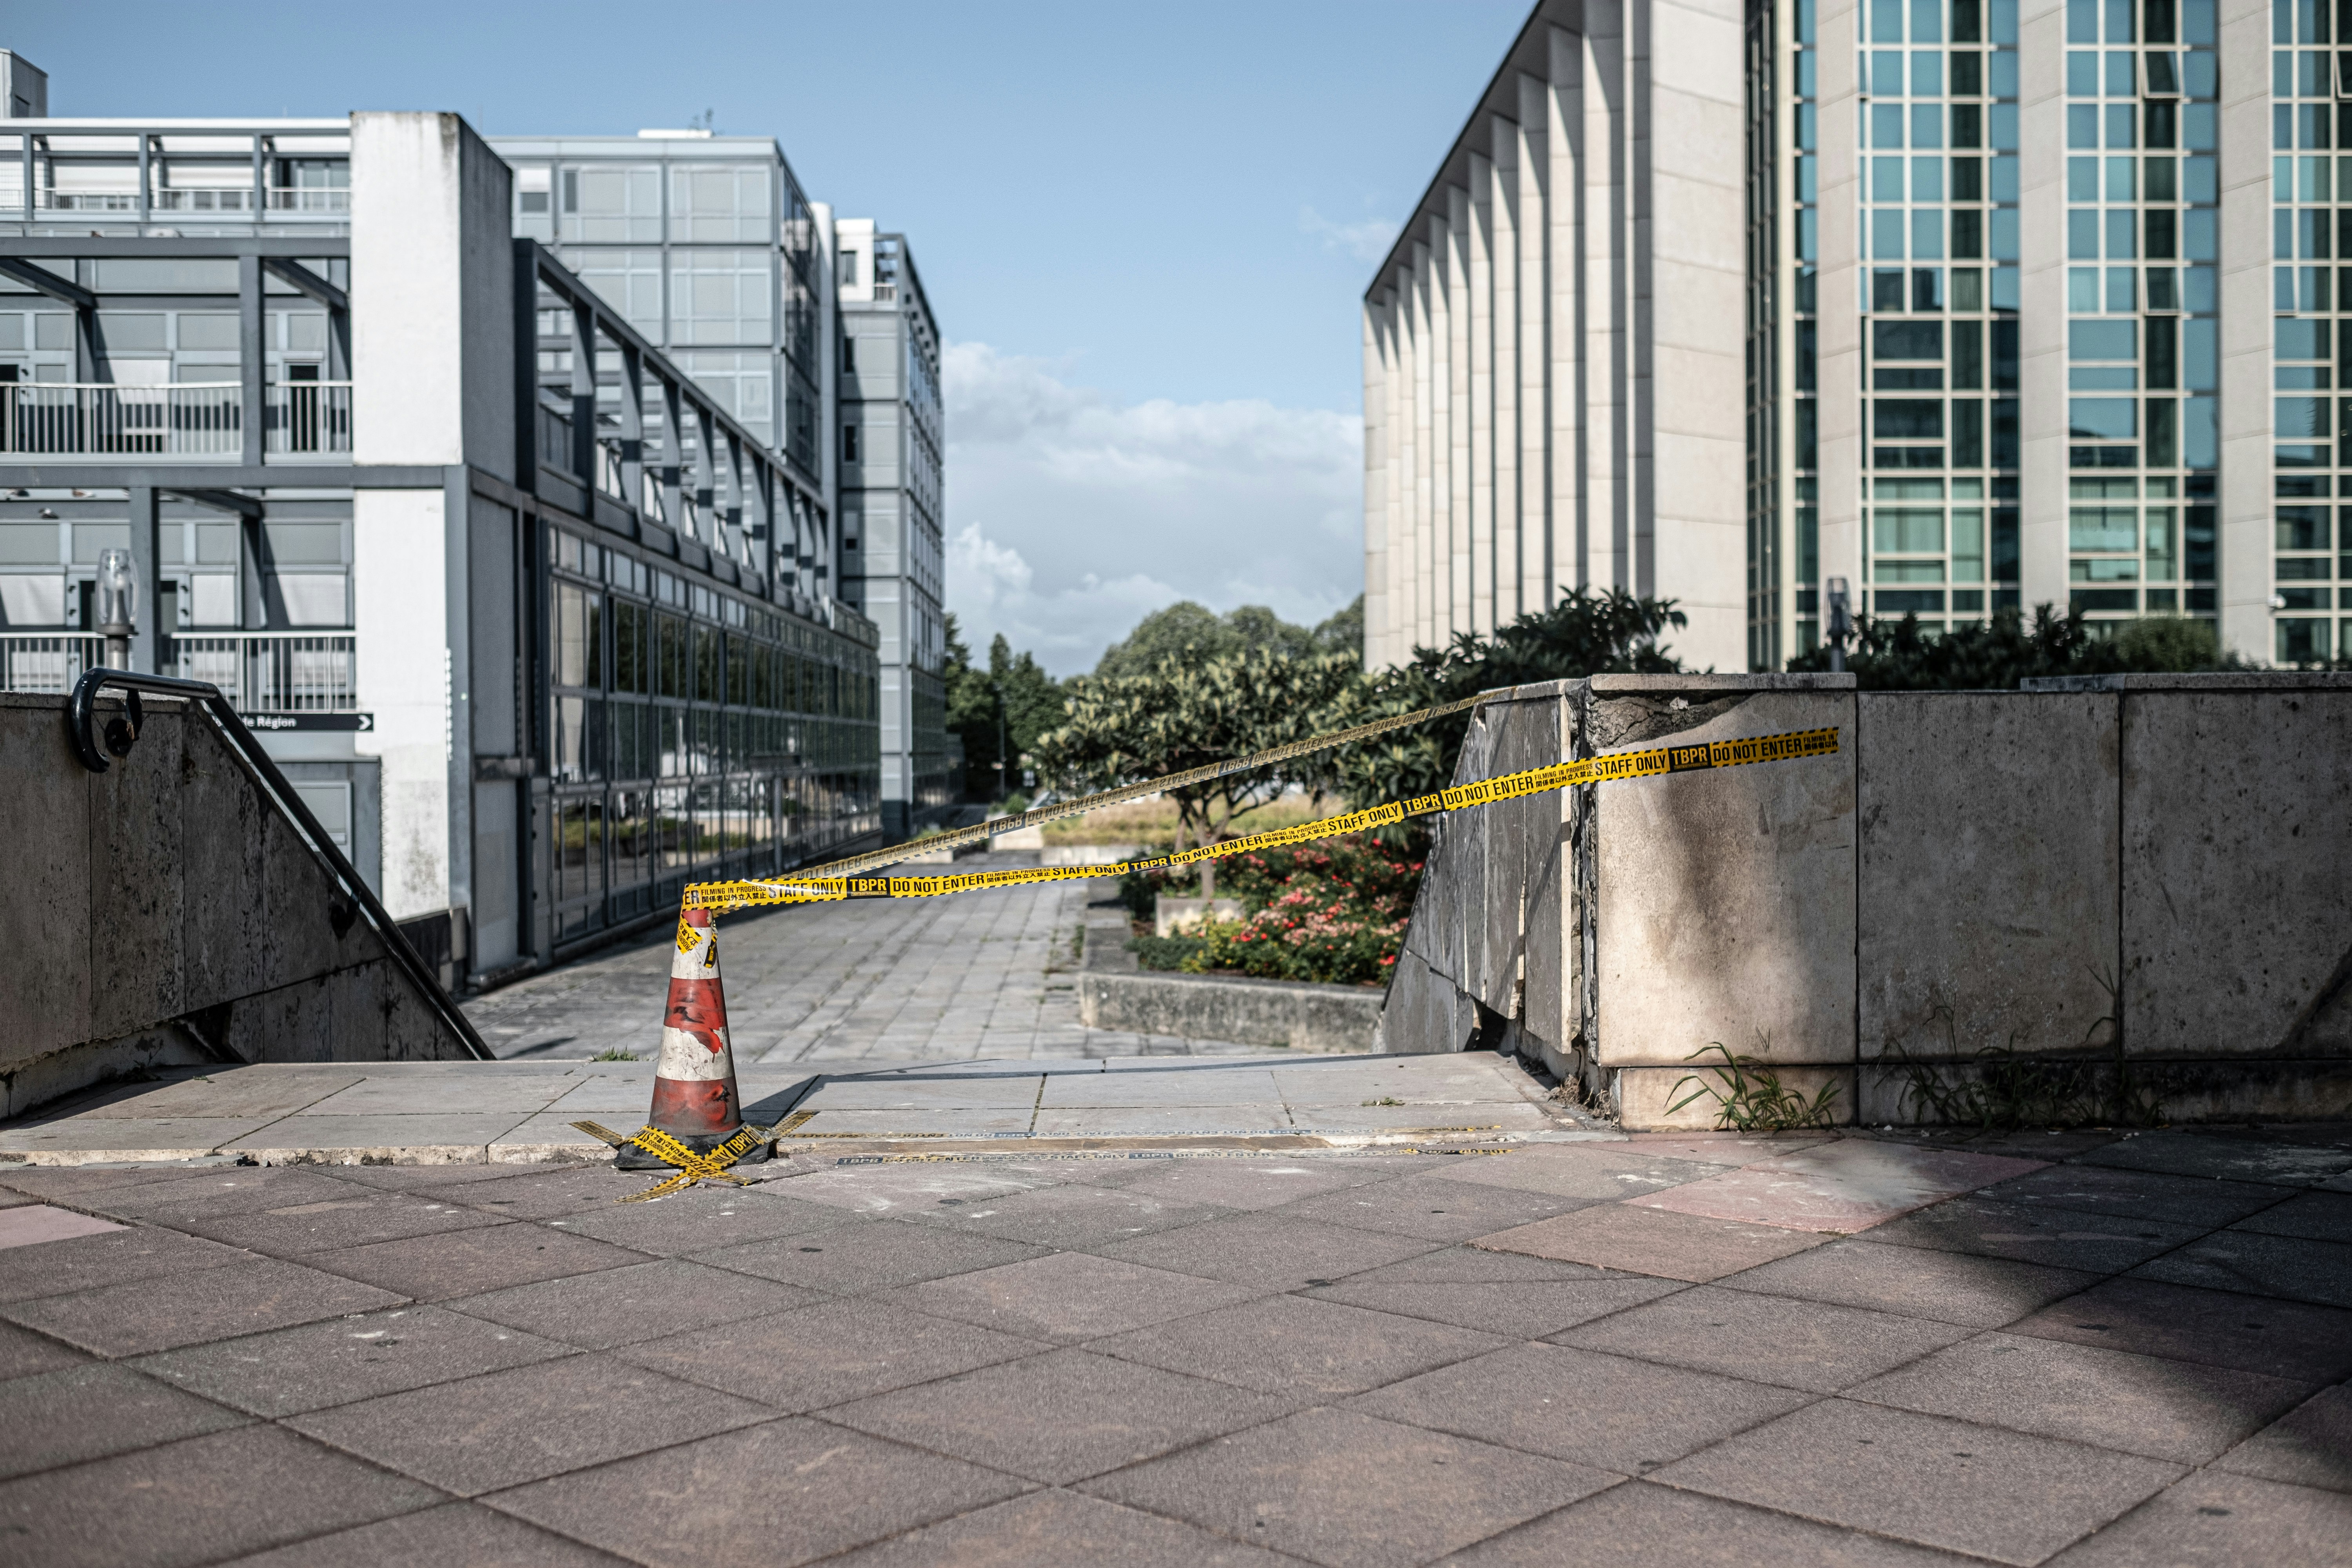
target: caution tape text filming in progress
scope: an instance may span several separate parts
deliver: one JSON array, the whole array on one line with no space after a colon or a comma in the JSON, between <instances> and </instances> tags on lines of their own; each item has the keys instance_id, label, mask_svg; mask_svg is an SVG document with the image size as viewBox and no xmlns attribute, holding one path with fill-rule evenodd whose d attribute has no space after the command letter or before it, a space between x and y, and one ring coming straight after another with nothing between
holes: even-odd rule
<instances>
[{"instance_id":1,"label":"caution tape text filming in progress","mask_svg":"<svg viewBox=\"0 0 2352 1568\"><path fill-rule=\"evenodd\" d=\"M691 884L683 890L685 903L719 911L765 905L872 898L928 898L975 890L1113 877L1354 834L1415 816L1455 810L1580 785L1834 754L1839 750L1838 730L1830 728L1609 754L1533 769L1447 788L1442 792L1147 859L1100 865L1024 868L940 877L806 877ZM1132 787L1114 794L1130 799ZM895 853L916 852L903 845Z\"/></svg>"}]
</instances>

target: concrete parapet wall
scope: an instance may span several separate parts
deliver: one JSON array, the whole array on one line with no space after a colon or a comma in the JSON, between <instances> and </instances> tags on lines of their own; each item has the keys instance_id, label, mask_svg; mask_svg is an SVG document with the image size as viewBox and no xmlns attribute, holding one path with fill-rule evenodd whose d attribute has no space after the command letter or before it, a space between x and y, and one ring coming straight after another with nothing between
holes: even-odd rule
<instances>
[{"instance_id":1,"label":"concrete parapet wall","mask_svg":"<svg viewBox=\"0 0 2352 1568\"><path fill-rule=\"evenodd\" d=\"M1081 1022L1087 1026L1320 1052L1357 1053L1373 1050L1381 1016L1382 993L1372 988L1140 971L1131 952L1090 931L1084 964L1077 976Z\"/></svg>"},{"instance_id":2,"label":"concrete parapet wall","mask_svg":"<svg viewBox=\"0 0 2352 1568\"><path fill-rule=\"evenodd\" d=\"M1832 1089L1835 1121L1928 1122L1979 1111L1987 1100L2102 1120L2130 1108L2170 1121L2347 1114L2352 1096L2352 678L2257 673L2037 682L2026 692L1856 692L1843 677L1607 677L1517 692L1485 708L1456 775L1462 782L1572 757L1835 725L1838 756L1612 783L1444 816L1382 1021L1382 1049L1398 1052L1508 1045L1611 1101L1630 1128L1712 1125L1709 1099L1670 1111L1711 1043L1759 1061L1806 1098ZM1562 879L1538 847L1547 831L1561 846Z\"/></svg>"},{"instance_id":3,"label":"concrete parapet wall","mask_svg":"<svg viewBox=\"0 0 2352 1568\"><path fill-rule=\"evenodd\" d=\"M374 1061L464 1058L466 1051L362 921L335 931L331 881L208 721L169 700L150 700L138 743L103 775L85 771L66 735L63 698L0 693L0 796L9 801L13 872L0 911L0 1116L13 1116L98 1082L153 1067L218 1061Z\"/></svg>"}]
</instances>

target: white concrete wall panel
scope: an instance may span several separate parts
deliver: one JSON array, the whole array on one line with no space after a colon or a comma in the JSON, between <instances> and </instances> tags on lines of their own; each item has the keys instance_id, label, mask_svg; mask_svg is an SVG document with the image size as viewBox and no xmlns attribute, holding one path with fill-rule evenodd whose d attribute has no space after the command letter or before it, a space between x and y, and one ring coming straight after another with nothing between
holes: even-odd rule
<instances>
[{"instance_id":1,"label":"white concrete wall panel","mask_svg":"<svg viewBox=\"0 0 2352 1568\"><path fill-rule=\"evenodd\" d=\"M374 730L355 736L356 751L383 760L383 901L397 918L436 912L452 905L449 763L455 747L443 490L360 489L352 497L357 700L361 709L374 713Z\"/></svg>"},{"instance_id":2,"label":"white concrete wall panel","mask_svg":"<svg viewBox=\"0 0 2352 1568\"><path fill-rule=\"evenodd\" d=\"M2273 533L2273 408L2271 47L2273 7L2264 0L2222 0L2221 23L2221 421L2219 629L2224 647L2255 661L2267 662L2274 656L2270 610Z\"/></svg>"},{"instance_id":3,"label":"white concrete wall panel","mask_svg":"<svg viewBox=\"0 0 2352 1568\"><path fill-rule=\"evenodd\" d=\"M2064 59L2065 10L2063 0L2024 0L2020 17L2020 282L2021 509L2021 586L2023 605L2067 603L2070 455L2066 419L2068 331L2066 297Z\"/></svg>"}]
</instances>

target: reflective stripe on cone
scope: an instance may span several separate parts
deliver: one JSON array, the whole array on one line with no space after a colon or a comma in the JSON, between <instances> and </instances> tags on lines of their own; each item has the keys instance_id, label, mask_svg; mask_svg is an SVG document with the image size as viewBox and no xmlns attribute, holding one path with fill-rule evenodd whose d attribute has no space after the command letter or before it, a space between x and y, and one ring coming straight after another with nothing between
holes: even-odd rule
<instances>
[{"instance_id":1,"label":"reflective stripe on cone","mask_svg":"<svg viewBox=\"0 0 2352 1568\"><path fill-rule=\"evenodd\" d=\"M681 912L666 1014L648 1125L680 1138L727 1138L742 1125L720 976L713 917L709 910L691 906Z\"/></svg>"}]
</instances>

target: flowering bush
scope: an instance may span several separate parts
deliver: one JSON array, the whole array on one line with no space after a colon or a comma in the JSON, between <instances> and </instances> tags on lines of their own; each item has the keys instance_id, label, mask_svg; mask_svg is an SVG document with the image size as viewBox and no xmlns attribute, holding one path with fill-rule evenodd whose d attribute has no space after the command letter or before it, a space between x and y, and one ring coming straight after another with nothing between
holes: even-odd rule
<instances>
[{"instance_id":1,"label":"flowering bush","mask_svg":"<svg viewBox=\"0 0 2352 1568\"><path fill-rule=\"evenodd\" d=\"M1181 938L1155 943L1144 961L1174 957L1179 940L1187 947L1178 966L1189 973L1238 973L1256 977L1339 984L1383 984L1395 963L1422 869L1421 858L1362 837L1295 847L1225 859L1220 885L1240 900L1248 912L1244 920L1207 922ZM1145 877L1137 891L1147 897L1160 889Z\"/></svg>"}]
</instances>

